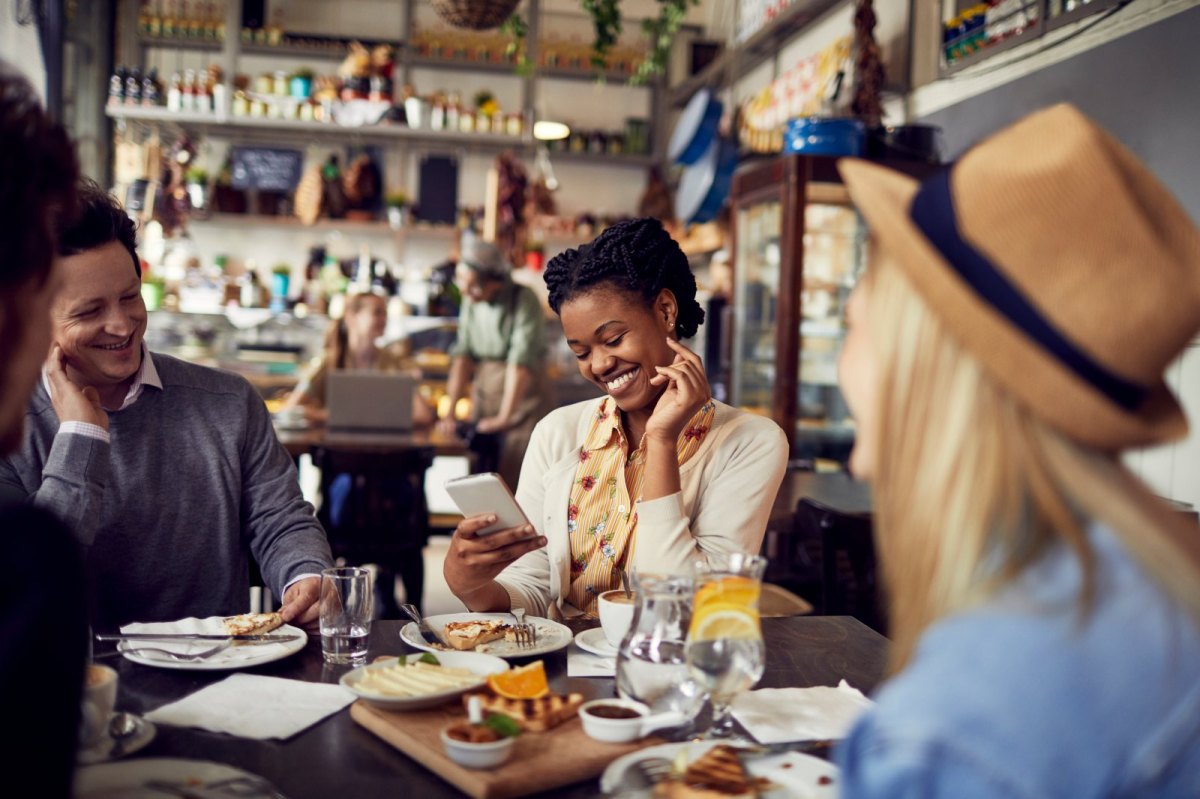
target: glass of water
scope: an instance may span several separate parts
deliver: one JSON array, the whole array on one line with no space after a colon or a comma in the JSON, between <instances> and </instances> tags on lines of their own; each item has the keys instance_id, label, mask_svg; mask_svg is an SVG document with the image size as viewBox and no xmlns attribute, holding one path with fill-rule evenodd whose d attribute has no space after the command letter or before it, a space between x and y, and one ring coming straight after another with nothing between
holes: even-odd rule
<instances>
[{"instance_id":1,"label":"glass of water","mask_svg":"<svg viewBox=\"0 0 1200 799\"><path fill-rule=\"evenodd\" d=\"M702 706L703 698L689 677L685 648L693 592L691 577L635 573L633 577L635 601L634 616L619 649L616 670L616 688L620 697L640 702L650 707L653 713L678 712L691 719Z\"/></svg>"},{"instance_id":2,"label":"glass of water","mask_svg":"<svg viewBox=\"0 0 1200 799\"><path fill-rule=\"evenodd\" d=\"M734 738L731 706L737 695L753 686L762 676L765 664L765 647L762 637L758 606L766 559L760 556L736 553L728 555L710 555L708 562L697 566L692 617L686 647L686 659L690 675L709 697L713 710L713 724L705 738Z\"/></svg>"},{"instance_id":3,"label":"glass of water","mask_svg":"<svg viewBox=\"0 0 1200 799\"><path fill-rule=\"evenodd\" d=\"M323 654L325 662L337 664L363 664L366 660L372 616L373 596L370 573L367 569L358 567L341 567L322 570L321 575L320 606L320 629Z\"/></svg>"}]
</instances>

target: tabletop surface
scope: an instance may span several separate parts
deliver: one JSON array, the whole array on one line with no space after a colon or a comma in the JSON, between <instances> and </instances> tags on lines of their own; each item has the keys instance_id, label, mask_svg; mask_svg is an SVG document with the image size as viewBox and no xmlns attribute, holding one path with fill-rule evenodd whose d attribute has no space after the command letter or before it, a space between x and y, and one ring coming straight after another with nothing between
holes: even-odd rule
<instances>
[{"instance_id":1,"label":"tabletop surface","mask_svg":"<svg viewBox=\"0 0 1200 799\"><path fill-rule=\"evenodd\" d=\"M371 451L401 451L419 448L432 448L437 455L451 456L466 455L469 451L465 441L456 436L445 436L434 428L418 428L402 433L340 433L321 426L312 426L304 428L276 428L276 435L287 452L294 457L307 453L317 446L336 446L341 449L357 449Z\"/></svg>"},{"instance_id":2,"label":"tabletop surface","mask_svg":"<svg viewBox=\"0 0 1200 799\"><path fill-rule=\"evenodd\" d=\"M291 799L335 796L346 799L394 794L425 797L460 797L458 790L351 720L348 707L286 741L257 741L193 729L159 725L155 740L133 757L184 757L225 763L266 777ZM884 675L887 640L851 617L793 617L762 620L768 655L764 677L757 687L802 687L837 684L842 678L865 692L872 691ZM105 658L120 674L117 709L143 714L229 676L231 672L182 671L143 666L121 658ZM246 670L250 673L333 684L350 668L323 664L319 638L313 634L304 650L287 659ZM566 649L544 657L552 688L561 693L576 691L590 698L615 695L612 678L567 678ZM372 629L369 658L414 651L400 640L401 621L376 621ZM544 796L593 797L599 792L595 780L590 780Z\"/></svg>"}]
</instances>

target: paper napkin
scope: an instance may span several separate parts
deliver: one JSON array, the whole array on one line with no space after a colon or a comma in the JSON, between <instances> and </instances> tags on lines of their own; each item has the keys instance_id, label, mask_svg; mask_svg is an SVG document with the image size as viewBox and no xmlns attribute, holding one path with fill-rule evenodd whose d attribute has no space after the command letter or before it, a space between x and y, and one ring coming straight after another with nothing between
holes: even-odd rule
<instances>
[{"instance_id":1,"label":"paper napkin","mask_svg":"<svg viewBox=\"0 0 1200 799\"><path fill-rule=\"evenodd\" d=\"M120 628L122 633L130 634L139 633L206 634L222 635L227 633L223 623L223 617L216 616L205 618L187 618L171 622L141 623L131 623ZM256 644L252 646L232 646L205 660L211 663L234 663L246 660L262 661L272 654L279 655L295 649L295 644L287 643ZM122 649L148 647L182 653L193 653L212 648L219 641L199 641L189 642L167 641L138 641L122 643ZM179 662L162 653L146 652L139 656L149 660L161 660L168 665ZM279 635L288 632L281 628L273 632Z\"/></svg>"},{"instance_id":2,"label":"paper napkin","mask_svg":"<svg viewBox=\"0 0 1200 799\"><path fill-rule=\"evenodd\" d=\"M807 688L763 689L747 692L737 697L732 706L732 712L737 721L760 743L765 744L807 740L829 740L843 738L859 715L874 703L843 679L837 687L820 686Z\"/></svg>"},{"instance_id":3,"label":"paper napkin","mask_svg":"<svg viewBox=\"0 0 1200 799\"><path fill-rule=\"evenodd\" d=\"M616 657L605 657L584 652L573 641L569 646L567 655L568 677L615 677Z\"/></svg>"},{"instance_id":4,"label":"paper napkin","mask_svg":"<svg viewBox=\"0 0 1200 799\"><path fill-rule=\"evenodd\" d=\"M355 700L355 695L338 685L308 682L256 675L236 674L171 704L166 705L146 714L146 718L154 722L202 729L254 739L286 739L344 708Z\"/></svg>"}]
</instances>

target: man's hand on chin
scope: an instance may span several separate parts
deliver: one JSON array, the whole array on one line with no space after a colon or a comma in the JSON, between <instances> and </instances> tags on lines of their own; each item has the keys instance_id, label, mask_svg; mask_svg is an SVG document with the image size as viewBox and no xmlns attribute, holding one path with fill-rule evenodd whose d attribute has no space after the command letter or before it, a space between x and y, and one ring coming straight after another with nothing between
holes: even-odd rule
<instances>
[{"instance_id":1,"label":"man's hand on chin","mask_svg":"<svg viewBox=\"0 0 1200 799\"><path fill-rule=\"evenodd\" d=\"M319 609L320 577L313 576L299 580L286 589L283 597L284 603L280 610L284 622L300 627L311 632L319 631Z\"/></svg>"}]
</instances>

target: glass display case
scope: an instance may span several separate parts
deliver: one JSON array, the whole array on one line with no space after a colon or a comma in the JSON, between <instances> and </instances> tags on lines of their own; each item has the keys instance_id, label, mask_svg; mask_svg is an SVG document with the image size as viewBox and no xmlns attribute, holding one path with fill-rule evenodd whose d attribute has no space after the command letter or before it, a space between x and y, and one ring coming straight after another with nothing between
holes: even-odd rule
<instances>
[{"instance_id":1,"label":"glass display case","mask_svg":"<svg viewBox=\"0 0 1200 799\"><path fill-rule=\"evenodd\" d=\"M776 420L790 434L793 458L845 460L853 443L853 424L837 386L837 359L844 332L842 316L845 300L865 262L866 230L837 179L833 159L788 155L743 166L734 177L733 195L735 272L732 322L730 393L732 403Z\"/></svg>"}]
</instances>

